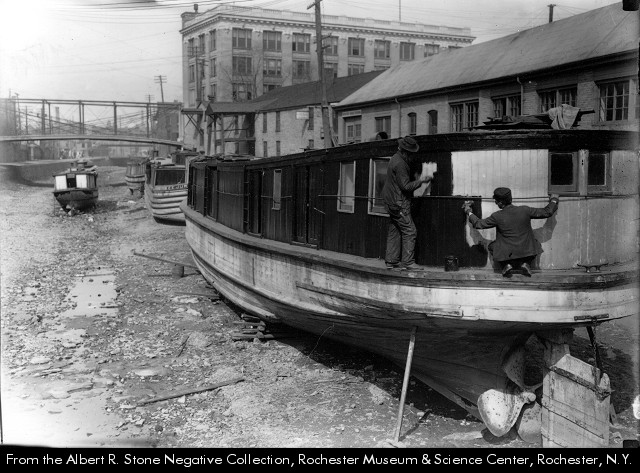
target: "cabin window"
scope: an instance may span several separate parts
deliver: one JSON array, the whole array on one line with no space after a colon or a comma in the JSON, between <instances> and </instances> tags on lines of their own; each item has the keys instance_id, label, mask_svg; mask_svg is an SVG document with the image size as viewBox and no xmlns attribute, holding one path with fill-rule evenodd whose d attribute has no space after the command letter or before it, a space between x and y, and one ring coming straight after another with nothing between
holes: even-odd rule
<instances>
[{"instance_id":1,"label":"cabin window","mask_svg":"<svg viewBox=\"0 0 640 473\"><path fill-rule=\"evenodd\" d=\"M410 135L416 135L417 133L417 117L416 113L412 113L414 112L408 114L408 118L409 132Z\"/></svg>"},{"instance_id":2,"label":"cabin window","mask_svg":"<svg viewBox=\"0 0 640 473\"><path fill-rule=\"evenodd\" d=\"M549 152L549 192L554 193L564 193L577 192L578 188L577 181L578 176L577 153L567 152Z\"/></svg>"},{"instance_id":3,"label":"cabin window","mask_svg":"<svg viewBox=\"0 0 640 473\"><path fill-rule=\"evenodd\" d=\"M427 130L429 135L437 134L438 133L437 128L438 130L438 114L437 110L431 110L429 111L428 112L428 130Z\"/></svg>"},{"instance_id":4,"label":"cabin window","mask_svg":"<svg viewBox=\"0 0 640 473\"><path fill-rule=\"evenodd\" d=\"M390 158L386 157L384 158L378 158L370 160L369 198L368 213L375 215L382 215L386 216L387 214L381 195L386 178L388 165Z\"/></svg>"},{"instance_id":5,"label":"cabin window","mask_svg":"<svg viewBox=\"0 0 640 473\"><path fill-rule=\"evenodd\" d=\"M599 121L619 121L628 119L629 99L629 81L625 81L603 84L600 85L599 116Z\"/></svg>"},{"instance_id":6,"label":"cabin window","mask_svg":"<svg viewBox=\"0 0 640 473\"><path fill-rule=\"evenodd\" d=\"M281 210L281 195L282 173L282 169L275 169L273 177L273 199L272 210Z\"/></svg>"},{"instance_id":7,"label":"cabin window","mask_svg":"<svg viewBox=\"0 0 640 473\"><path fill-rule=\"evenodd\" d=\"M581 150L578 152L549 152L549 192L556 193L578 193L582 195L587 195L611 192L611 165L610 152Z\"/></svg>"},{"instance_id":8,"label":"cabin window","mask_svg":"<svg viewBox=\"0 0 640 473\"><path fill-rule=\"evenodd\" d=\"M82 174L78 174L77 176L76 174L76 187L79 188L88 188L88 184L87 175Z\"/></svg>"},{"instance_id":9,"label":"cabin window","mask_svg":"<svg viewBox=\"0 0 640 473\"><path fill-rule=\"evenodd\" d=\"M308 143L308 149L314 149L315 146L314 141L313 139L310 139Z\"/></svg>"},{"instance_id":10,"label":"cabin window","mask_svg":"<svg viewBox=\"0 0 640 473\"><path fill-rule=\"evenodd\" d=\"M390 137L391 127L391 116L386 116L382 117L375 117L375 129L376 133L384 132Z\"/></svg>"},{"instance_id":11,"label":"cabin window","mask_svg":"<svg viewBox=\"0 0 640 473\"><path fill-rule=\"evenodd\" d=\"M337 210L343 212L353 213L355 208L355 161L352 162L340 163L340 175L338 187L338 193L339 191Z\"/></svg>"},{"instance_id":12,"label":"cabin window","mask_svg":"<svg viewBox=\"0 0 640 473\"><path fill-rule=\"evenodd\" d=\"M611 190L611 172L610 157L609 153L590 151L588 156L587 181L587 193L589 194L603 192L607 192Z\"/></svg>"}]
</instances>

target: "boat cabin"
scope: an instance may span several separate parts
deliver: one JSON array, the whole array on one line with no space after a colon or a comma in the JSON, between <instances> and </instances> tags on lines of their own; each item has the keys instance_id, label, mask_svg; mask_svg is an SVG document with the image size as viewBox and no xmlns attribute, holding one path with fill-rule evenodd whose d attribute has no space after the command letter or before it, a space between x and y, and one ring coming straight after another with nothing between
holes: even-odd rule
<instances>
[{"instance_id":1,"label":"boat cabin","mask_svg":"<svg viewBox=\"0 0 640 473\"><path fill-rule=\"evenodd\" d=\"M537 130L477 130L461 133L415 136L421 150L415 154L415 172L426 162L437 168L433 181L414 194L412 214L417 228L416 261L419 265L443 267L447 258L454 255L460 268L495 269L486 246L495 239L495 229L475 230L467 222L462 206L464 200L472 200L474 213L481 218L498 210L491 196L496 187L511 187L514 205L545 207L551 194L560 194L559 210L552 218L531 221L542 252L534 263L536 269L552 270L615 264L633 261L638 255L638 133L606 130ZM316 150L280 157L227 159L223 156L194 159L189 166L188 206L223 225L251 236L372 259L384 259L387 234L388 218L380 196L390 158L398 150L397 140L390 139Z\"/></svg>"}]
</instances>

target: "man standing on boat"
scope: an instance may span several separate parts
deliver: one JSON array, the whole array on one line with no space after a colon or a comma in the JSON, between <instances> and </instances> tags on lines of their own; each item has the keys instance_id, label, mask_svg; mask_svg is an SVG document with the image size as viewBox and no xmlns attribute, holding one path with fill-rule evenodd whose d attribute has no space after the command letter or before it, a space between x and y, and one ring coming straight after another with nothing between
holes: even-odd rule
<instances>
[{"instance_id":1,"label":"man standing on boat","mask_svg":"<svg viewBox=\"0 0 640 473\"><path fill-rule=\"evenodd\" d=\"M496 240L488 246L493 255L493 259L501 264L503 276L510 277L513 269L518 267L525 276L531 276L531 269L530 265L540 251L531 226L531 219L538 219L549 218L557 211L559 200L557 195L552 195L547 206L543 208L533 208L526 206L516 206L512 204L512 198L511 189L504 187L495 188L493 197L500 210L485 219L481 219L472 213L470 201L463 203L463 208L472 226L477 229L496 228Z\"/></svg>"},{"instance_id":2,"label":"man standing on boat","mask_svg":"<svg viewBox=\"0 0 640 473\"><path fill-rule=\"evenodd\" d=\"M413 137L407 136L398 140L398 149L391 159L388 165L386 180L381 195L386 209L390 218L387 239L385 262L388 269L417 270L423 269L415 263L415 255L414 251L417 233L411 214L411 200L413 192L423 184L431 181L433 176L427 175L425 170L417 180L411 181L410 165L412 156L419 150L419 146Z\"/></svg>"}]
</instances>

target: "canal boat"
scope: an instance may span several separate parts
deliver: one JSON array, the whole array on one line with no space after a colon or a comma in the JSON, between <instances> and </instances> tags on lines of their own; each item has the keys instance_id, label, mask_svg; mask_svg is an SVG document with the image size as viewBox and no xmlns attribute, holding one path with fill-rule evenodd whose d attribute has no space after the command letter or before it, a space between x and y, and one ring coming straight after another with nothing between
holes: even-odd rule
<instances>
[{"instance_id":1,"label":"canal boat","mask_svg":"<svg viewBox=\"0 0 640 473\"><path fill-rule=\"evenodd\" d=\"M131 195L134 195L137 191L141 197L144 195L144 189L146 178L146 163L149 158L139 158L128 161L127 164L125 174L125 181L129 190Z\"/></svg>"},{"instance_id":2,"label":"canal boat","mask_svg":"<svg viewBox=\"0 0 640 473\"><path fill-rule=\"evenodd\" d=\"M438 170L428 187L414 197L412 213L417 227L416 260L422 271L388 270L384 261L388 219L380 195L389 160L399 147L396 139L367 142L268 158L210 156L190 162L188 199L181 205L186 221L185 236L199 271L221 294L244 311L263 320L280 323L382 355L484 422L492 435L505 436L513 429L523 438L544 439L543 446L603 446L608 443L610 382L600 366L592 366L570 355L569 346L574 330L581 328L594 335L596 326L638 314L638 132L567 129L489 129L454 133L417 136L416 172L424 162ZM515 205L544 207L553 193L560 196L559 210L551 218L531 221L542 251L534 262L531 276L516 273L505 279L487 247L495 238L495 229L475 230L468 222L461 206L471 200L474 213L481 218L499 210L492 197L494 188L511 187Z\"/></svg>"},{"instance_id":3,"label":"canal boat","mask_svg":"<svg viewBox=\"0 0 640 473\"><path fill-rule=\"evenodd\" d=\"M155 220L161 222L171 222L184 223L184 215L180 207L181 202L187 198L187 186L186 163L189 158L194 158L198 156L198 152L187 150L178 150L163 158L154 158L147 161L145 171L145 185L144 189L145 203Z\"/></svg>"},{"instance_id":4,"label":"canal boat","mask_svg":"<svg viewBox=\"0 0 640 473\"><path fill-rule=\"evenodd\" d=\"M91 208L96 206L99 195L97 179L98 174L96 165L86 159L80 159L71 163L69 168L61 172L53 174L54 182L54 186L53 195L60 206L66 211L70 213Z\"/></svg>"}]
</instances>

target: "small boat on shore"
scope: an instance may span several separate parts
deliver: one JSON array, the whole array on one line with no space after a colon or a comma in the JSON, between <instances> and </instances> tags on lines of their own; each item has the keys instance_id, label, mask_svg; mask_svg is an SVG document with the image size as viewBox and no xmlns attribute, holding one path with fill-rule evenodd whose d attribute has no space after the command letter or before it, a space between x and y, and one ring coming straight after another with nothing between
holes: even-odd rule
<instances>
[{"instance_id":1,"label":"small boat on shore","mask_svg":"<svg viewBox=\"0 0 640 473\"><path fill-rule=\"evenodd\" d=\"M180 207L181 202L187 198L187 188L186 161L199 155L196 151L178 150L164 158L156 158L148 160L145 165L145 183L144 190L145 202L147 207L156 221L184 222L184 215Z\"/></svg>"},{"instance_id":2,"label":"small boat on shore","mask_svg":"<svg viewBox=\"0 0 640 473\"><path fill-rule=\"evenodd\" d=\"M53 193L56 200L65 211L72 213L94 207L97 203L99 194L97 180L98 174L96 165L90 161L85 159L81 159L73 162L69 168L62 172L53 174L54 180L54 188Z\"/></svg>"},{"instance_id":3,"label":"small boat on shore","mask_svg":"<svg viewBox=\"0 0 640 473\"><path fill-rule=\"evenodd\" d=\"M145 175L146 163L149 158L139 158L137 159L133 159L127 162L125 174L125 181L132 196L137 191L142 197L144 194L144 189L146 177Z\"/></svg>"},{"instance_id":4,"label":"small boat on shore","mask_svg":"<svg viewBox=\"0 0 640 473\"><path fill-rule=\"evenodd\" d=\"M569 355L569 345L574 329L586 328L591 336L598 325L638 314L638 133L608 130L532 129L482 130L415 137L420 147L417 164L437 165L437 173L424 194L414 198L412 213L417 227L416 260L422 271L397 271L386 269L384 259L388 220L380 195L388 162L397 149L397 140L367 142L270 158L201 157L189 163L189 198L181 205L186 221L185 236L200 272L223 296L248 313L267 322L276 322L371 351L387 358L482 421L493 435L504 436L513 428L523 438L543 439L543 446L603 446L608 444L610 386L601 366L593 366ZM487 249L495 237L495 229L477 230L470 226L460 206L471 199L475 213L481 218L498 210L491 196L494 188L507 185L512 189L515 205L545 206L551 194L560 194L560 208L554 217L533 222L534 233L543 250L534 262L533 275L517 274L505 279Z\"/></svg>"}]
</instances>

